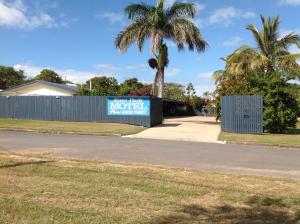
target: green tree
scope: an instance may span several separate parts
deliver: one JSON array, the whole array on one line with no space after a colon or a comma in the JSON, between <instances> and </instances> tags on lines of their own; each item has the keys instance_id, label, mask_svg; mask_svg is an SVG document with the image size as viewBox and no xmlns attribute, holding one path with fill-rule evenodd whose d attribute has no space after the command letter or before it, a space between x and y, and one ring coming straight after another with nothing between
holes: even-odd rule
<instances>
[{"instance_id":1,"label":"green tree","mask_svg":"<svg viewBox=\"0 0 300 224\"><path fill-rule=\"evenodd\" d=\"M35 80L40 80L50 82L61 84L64 84L65 83L62 78L62 77L58 75L55 71L49 69L45 69L41 71L40 74L35 77Z\"/></svg>"},{"instance_id":2,"label":"green tree","mask_svg":"<svg viewBox=\"0 0 300 224\"><path fill-rule=\"evenodd\" d=\"M193 98L196 94L196 92L192 83L189 83L186 89L186 93L188 97Z\"/></svg>"},{"instance_id":3,"label":"green tree","mask_svg":"<svg viewBox=\"0 0 300 224\"><path fill-rule=\"evenodd\" d=\"M166 99L178 101L185 102L186 100L185 90L183 85L175 83L166 83L164 86L164 98Z\"/></svg>"},{"instance_id":4,"label":"green tree","mask_svg":"<svg viewBox=\"0 0 300 224\"><path fill-rule=\"evenodd\" d=\"M262 30L260 31L255 25L248 25L247 28L252 34L256 43L255 49L249 46L243 46L235 51L235 52L226 59L230 73L237 73L242 74L259 69L263 70L265 75L277 71L282 71L282 75L288 79L292 79L296 77L300 77L300 66L297 62L297 59L300 58L300 54L291 54L288 49L292 46L298 46L300 49L300 36L294 33L290 33L280 38L279 28L280 22L278 16L273 19L269 17L266 19L261 16Z\"/></svg>"},{"instance_id":5,"label":"green tree","mask_svg":"<svg viewBox=\"0 0 300 224\"><path fill-rule=\"evenodd\" d=\"M135 91L135 90L143 88L145 86L140 82L139 82L137 78L126 79L120 86L119 89L119 95L124 96L128 95L129 94L131 93L129 92Z\"/></svg>"},{"instance_id":6,"label":"green tree","mask_svg":"<svg viewBox=\"0 0 300 224\"><path fill-rule=\"evenodd\" d=\"M194 107L192 108L196 108L196 102L197 104L196 100L197 100L196 96L196 92L192 83L189 83L187 87L186 88L186 97L185 102L192 106Z\"/></svg>"},{"instance_id":7,"label":"green tree","mask_svg":"<svg viewBox=\"0 0 300 224\"><path fill-rule=\"evenodd\" d=\"M14 86L19 85L25 82L25 77L24 72L20 70L20 71L15 70L13 67L0 66L0 88L1 90L5 90Z\"/></svg>"},{"instance_id":8,"label":"green tree","mask_svg":"<svg viewBox=\"0 0 300 224\"><path fill-rule=\"evenodd\" d=\"M287 132L288 128L296 128L297 117L299 109L297 100L293 94L293 90L292 85L286 82L280 77L282 75L276 73L269 76L266 80L266 84L267 88L259 93L264 96L264 129L271 133L283 133Z\"/></svg>"},{"instance_id":9,"label":"green tree","mask_svg":"<svg viewBox=\"0 0 300 224\"><path fill-rule=\"evenodd\" d=\"M90 95L95 96L114 96L118 95L118 92L119 88L117 80L113 77L108 77L102 76L104 77L95 77L88 81L87 81L85 85L88 90L91 81L91 86Z\"/></svg>"},{"instance_id":10,"label":"green tree","mask_svg":"<svg viewBox=\"0 0 300 224\"><path fill-rule=\"evenodd\" d=\"M205 106L210 107L214 106L213 105L214 94L211 92L207 91L203 93L203 96L202 96L205 101Z\"/></svg>"},{"instance_id":11,"label":"green tree","mask_svg":"<svg viewBox=\"0 0 300 224\"><path fill-rule=\"evenodd\" d=\"M232 95L259 95L263 96L264 102L264 130L273 133L281 133L286 131L290 128L295 126L297 119L298 107L295 94L293 91L293 86L287 82L300 77L300 67L297 61L300 55L290 53L289 48L294 45L300 47L300 36L293 33L288 34L281 38L279 32L279 17L275 17L274 19L261 17L262 27L261 31L253 25L248 25L247 29L251 31L257 44L255 48L244 46L240 48L224 59L226 65L224 70L216 71L214 74L217 88L215 92L216 98L217 114L220 118L220 100L221 96Z\"/></svg>"},{"instance_id":12,"label":"green tree","mask_svg":"<svg viewBox=\"0 0 300 224\"><path fill-rule=\"evenodd\" d=\"M144 43L147 38L151 38L151 50L155 57L154 59L149 60L149 63L152 68L157 69L157 74L156 72L152 93L156 94L156 83L158 87L158 97L163 98L164 88L164 71L169 62L168 55L168 48L165 42L165 39L173 40L180 51L187 45L189 50L197 49L200 52L204 51L208 45L203 39L199 30L192 21L196 14L196 8L194 4L182 2L176 2L169 8L165 10L165 0L157 0L156 6L152 6L147 4L132 4L126 7L125 12L132 23L119 33L115 41L115 46L124 52L129 48L131 44L136 43L139 51L142 50Z\"/></svg>"}]
</instances>

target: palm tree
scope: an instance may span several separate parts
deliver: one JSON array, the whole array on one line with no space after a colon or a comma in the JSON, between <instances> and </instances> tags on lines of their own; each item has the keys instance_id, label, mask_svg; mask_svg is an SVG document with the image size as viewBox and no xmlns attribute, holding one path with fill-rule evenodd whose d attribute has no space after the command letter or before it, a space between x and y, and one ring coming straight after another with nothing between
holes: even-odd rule
<instances>
[{"instance_id":1,"label":"palm tree","mask_svg":"<svg viewBox=\"0 0 300 224\"><path fill-rule=\"evenodd\" d=\"M166 39L172 40L177 46L179 50L183 50L186 45L190 51L195 49L199 52L205 51L207 44L203 39L199 30L192 20L196 14L196 9L194 5L190 3L180 2L175 2L172 6L167 9L164 8L165 0L157 0L157 5L153 6L146 4L131 4L125 8L125 12L132 23L119 33L115 41L115 45L123 53L134 43L136 43L139 51L142 51L145 40L149 38L151 41L151 51L155 57L149 60L149 64L153 69L157 69L152 92L156 94L156 86L158 86L158 97L163 98L164 80L165 67L169 64L168 53L168 48L165 42Z\"/></svg>"},{"instance_id":2,"label":"palm tree","mask_svg":"<svg viewBox=\"0 0 300 224\"><path fill-rule=\"evenodd\" d=\"M262 69L265 74L276 70L283 71L285 75L300 76L300 67L296 60L300 58L300 54L292 54L289 52L289 48L294 45L298 46L300 49L300 36L294 33L288 34L280 38L279 28L280 22L278 16L273 19L269 17L266 19L261 16L261 21L263 29L260 31L255 25L248 25L247 28L253 34L257 47L253 48L249 46L243 46L235 51L235 52L225 59L227 64L227 71L232 74L242 74L249 71L253 71L257 69Z\"/></svg>"}]
</instances>

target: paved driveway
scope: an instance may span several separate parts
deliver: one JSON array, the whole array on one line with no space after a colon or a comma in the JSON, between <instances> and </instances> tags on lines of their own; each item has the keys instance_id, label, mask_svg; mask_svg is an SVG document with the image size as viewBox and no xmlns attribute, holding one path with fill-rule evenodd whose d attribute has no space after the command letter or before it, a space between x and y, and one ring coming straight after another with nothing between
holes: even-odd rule
<instances>
[{"instance_id":1,"label":"paved driveway","mask_svg":"<svg viewBox=\"0 0 300 224\"><path fill-rule=\"evenodd\" d=\"M118 137L106 137L75 135L58 135L0 131L0 151L33 152L52 152L55 156L63 157L93 160L104 160L120 162L139 163L168 166L173 167L222 172L228 172L248 174L253 174L288 177L300 179L300 150L294 150L273 148L257 146L233 145L227 145L203 143L142 139L126 139Z\"/></svg>"},{"instance_id":2,"label":"paved driveway","mask_svg":"<svg viewBox=\"0 0 300 224\"><path fill-rule=\"evenodd\" d=\"M167 140L177 140L184 141L203 142L218 143L218 138L220 131L220 124L216 122L214 117L208 117L192 116L194 117L173 118L165 119L163 124L146 130L142 132L135 135L129 136L127 137L134 138L152 139Z\"/></svg>"}]
</instances>

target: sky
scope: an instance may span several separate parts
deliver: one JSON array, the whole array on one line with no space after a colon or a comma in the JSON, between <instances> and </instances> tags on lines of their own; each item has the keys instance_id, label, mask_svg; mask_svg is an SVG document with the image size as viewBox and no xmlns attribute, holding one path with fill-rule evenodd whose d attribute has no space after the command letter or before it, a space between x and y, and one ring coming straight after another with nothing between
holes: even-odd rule
<instances>
[{"instance_id":1,"label":"sky","mask_svg":"<svg viewBox=\"0 0 300 224\"><path fill-rule=\"evenodd\" d=\"M113 76L121 82L129 78L137 77L141 81L145 83L152 83L155 71L148 67L147 62L151 56L149 40L145 45L141 54L134 44L125 54L121 54L114 46L114 39L123 28L130 23L124 13L124 8L131 3L140 3L155 4L155 0L23 0L0 0L0 65L13 66L17 69L24 70L26 75L30 77L38 74L44 68L52 69L65 78L75 83L82 83L95 76ZM179 53L173 42L168 42L170 63L166 71L166 82L175 82L185 85L192 82L199 96L206 91L213 91L215 87L211 75L216 70L223 69L224 65L221 58L227 56L240 46L245 45L255 46L251 33L245 29L247 24L253 24L260 27L260 15L267 16L275 16L279 15L281 20L280 31L282 35L291 32L300 33L300 0L188 0L196 5L198 13L194 21L199 28L204 38L210 45L204 53L185 51ZM166 7L172 4L175 0L166 0ZM295 47L291 49L292 53L300 51Z\"/></svg>"}]
</instances>

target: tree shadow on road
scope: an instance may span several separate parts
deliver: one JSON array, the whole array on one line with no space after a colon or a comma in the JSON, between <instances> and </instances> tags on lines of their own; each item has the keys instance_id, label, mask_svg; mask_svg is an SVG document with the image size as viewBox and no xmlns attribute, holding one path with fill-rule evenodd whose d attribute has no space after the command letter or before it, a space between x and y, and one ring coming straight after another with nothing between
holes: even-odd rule
<instances>
[{"instance_id":1,"label":"tree shadow on road","mask_svg":"<svg viewBox=\"0 0 300 224\"><path fill-rule=\"evenodd\" d=\"M185 205L179 212L169 215L159 217L149 223L155 224L191 224L212 223L235 224L300 224L300 211L293 213L289 210L289 206L283 200L279 198L274 198L253 196L244 205L239 207L228 205L217 206L211 207L202 207L198 205L193 204L189 205Z\"/></svg>"}]
</instances>

